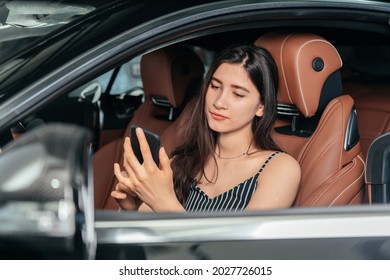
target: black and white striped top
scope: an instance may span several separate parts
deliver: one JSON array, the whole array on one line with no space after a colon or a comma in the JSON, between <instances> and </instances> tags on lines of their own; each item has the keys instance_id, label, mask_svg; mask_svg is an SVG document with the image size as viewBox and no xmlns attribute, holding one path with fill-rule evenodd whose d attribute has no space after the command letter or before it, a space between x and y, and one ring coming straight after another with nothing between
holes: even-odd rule
<instances>
[{"instance_id":1,"label":"black and white striped top","mask_svg":"<svg viewBox=\"0 0 390 280\"><path fill-rule=\"evenodd\" d=\"M221 211L241 211L245 209L256 189L257 189L258 179L259 176L268 163L276 154L280 153L280 151L276 151L266 160L260 169L255 175L239 184L227 191L213 198L211 198L201 190L199 186L197 185L193 187L185 204L184 207L188 212L198 212Z\"/></svg>"}]
</instances>

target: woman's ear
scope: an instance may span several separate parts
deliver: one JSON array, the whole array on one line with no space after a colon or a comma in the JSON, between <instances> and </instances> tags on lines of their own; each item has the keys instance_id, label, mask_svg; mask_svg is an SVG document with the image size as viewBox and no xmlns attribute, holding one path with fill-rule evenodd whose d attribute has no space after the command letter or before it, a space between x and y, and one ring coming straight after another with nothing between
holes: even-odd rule
<instances>
[{"instance_id":1,"label":"woman's ear","mask_svg":"<svg viewBox=\"0 0 390 280\"><path fill-rule=\"evenodd\" d=\"M262 104L260 104L258 110L257 110L255 115L259 117L262 117L264 113L264 105Z\"/></svg>"}]
</instances>

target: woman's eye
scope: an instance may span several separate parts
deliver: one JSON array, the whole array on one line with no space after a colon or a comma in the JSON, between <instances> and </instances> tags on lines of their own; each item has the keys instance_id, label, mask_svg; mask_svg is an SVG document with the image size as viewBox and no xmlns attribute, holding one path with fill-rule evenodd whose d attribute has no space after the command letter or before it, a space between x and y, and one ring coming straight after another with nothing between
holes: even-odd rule
<instances>
[{"instance_id":1,"label":"woman's eye","mask_svg":"<svg viewBox=\"0 0 390 280\"><path fill-rule=\"evenodd\" d=\"M210 87L213 89L219 89L220 87L216 85L212 84L210 84Z\"/></svg>"},{"instance_id":2,"label":"woman's eye","mask_svg":"<svg viewBox=\"0 0 390 280\"><path fill-rule=\"evenodd\" d=\"M246 96L235 92L233 92L235 96L241 98L245 97Z\"/></svg>"}]
</instances>

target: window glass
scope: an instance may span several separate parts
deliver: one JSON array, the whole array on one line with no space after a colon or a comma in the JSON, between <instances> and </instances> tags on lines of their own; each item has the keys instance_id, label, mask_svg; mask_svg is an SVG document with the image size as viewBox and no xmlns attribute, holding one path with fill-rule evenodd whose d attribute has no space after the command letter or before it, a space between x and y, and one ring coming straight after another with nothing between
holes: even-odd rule
<instances>
[{"instance_id":1,"label":"window glass","mask_svg":"<svg viewBox=\"0 0 390 280\"><path fill-rule=\"evenodd\" d=\"M10 56L36 41L41 37L70 22L94 10L105 2L95 1L87 4L75 3L68 1L0 1L0 46L1 60L5 59Z\"/></svg>"}]
</instances>

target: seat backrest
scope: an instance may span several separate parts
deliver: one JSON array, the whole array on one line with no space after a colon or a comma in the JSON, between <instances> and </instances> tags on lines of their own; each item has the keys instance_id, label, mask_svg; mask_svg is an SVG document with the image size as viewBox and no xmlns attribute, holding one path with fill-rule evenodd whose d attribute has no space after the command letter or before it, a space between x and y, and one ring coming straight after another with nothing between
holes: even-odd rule
<instances>
[{"instance_id":1,"label":"seat backrest","mask_svg":"<svg viewBox=\"0 0 390 280\"><path fill-rule=\"evenodd\" d=\"M136 124L144 128L152 131L162 136L164 132L173 122L179 114L190 96L197 87L203 76L204 71L204 67L202 62L197 54L188 48L183 46L171 46L145 54L141 60L141 76L143 84L145 96L145 102L141 104L134 114L126 129L122 138L113 141L99 149L94 156L95 209L114 209L118 206L110 196L111 190L115 187L117 181L113 173L113 166L114 162L123 163L123 142L125 137L129 135L131 125ZM169 146L167 150L168 153L175 147ZM162 145L164 145L163 138Z\"/></svg>"},{"instance_id":2,"label":"seat backrest","mask_svg":"<svg viewBox=\"0 0 390 280\"><path fill-rule=\"evenodd\" d=\"M364 157L366 158L371 143L378 137L384 133L390 131L390 85L386 84L364 84L356 82L343 82L344 93L351 95L354 100L358 117L359 132L361 137L360 140Z\"/></svg>"},{"instance_id":3,"label":"seat backrest","mask_svg":"<svg viewBox=\"0 0 390 280\"><path fill-rule=\"evenodd\" d=\"M339 70L342 65L342 61L336 49L325 39L314 34L287 32L273 32L265 35L256 40L255 44L266 48L273 56L278 67L279 76L278 101L278 118L274 129L273 136L282 149L293 156L300 163L302 175L300 185L294 205L307 207L341 205L361 203L364 196L364 161L362 157L353 99L347 95L342 95L341 77Z\"/></svg>"}]
</instances>

